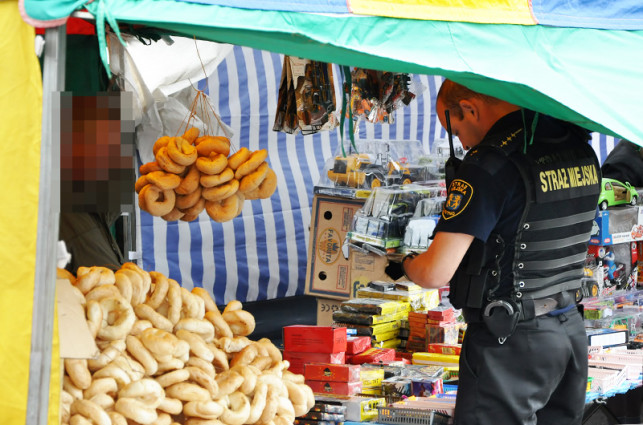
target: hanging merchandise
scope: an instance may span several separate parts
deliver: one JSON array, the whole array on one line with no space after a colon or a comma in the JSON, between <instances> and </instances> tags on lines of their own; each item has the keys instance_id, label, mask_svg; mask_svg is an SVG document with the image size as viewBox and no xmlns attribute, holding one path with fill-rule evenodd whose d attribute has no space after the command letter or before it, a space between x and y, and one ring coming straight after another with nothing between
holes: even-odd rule
<instances>
[{"instance_id":1,"label":"hanging merchandise","mask_svg":"<svg viewBox=\"0 0 643 425\"><path fill-rule=\"evenodd\" d=\"M417 96L410 91L411 84L411 75L404 73L396 73L358 68L354 68L351 73L352 84L351 99L351 109L354 120L364 119L372 123L385 123L390 124L394 123L394 115L391 113L401 105L408 105Z\"/></svg>"},{"instance_id":2,"label":"hanging merchandise","mask_svg":"<svg viewBox=\"0 0 643 425\"><path fill-rule=\"evenodd\" d=\"M332 69L331 64L293 57L285 56L282 71L276 115L273 130L294 134L300 131L304 135L314 134L321 131L334 129L339 124L334 113L336 105Z\"/></svg>"},{"instance_id":3,"label":"hanging merchandise","mask_svg":"<svg viewBox=\"0 0 643 425\"><path fill-rule=\"evenodd\" d=\"M219 128L224 127L203 91L198 90L185 126L181 125L175 137L162 136L155 142L153 152L156 160L142 165L139 169L141 175L135 185L140 208L155 216L159 216L168 221L194 221L204 209L212 220L219 222L229 221L240 214L245 200L269 198L276 191L277 180L276 175L266 161L268 154L265 149L251 151L244 147L231 154L231 143L227 137L214 135L200 135L200 130L196 127L189 127L198 110L204 118L205 129L212 128L210 121L211 116L219 123Z\"/></svg>"}]
</instances>

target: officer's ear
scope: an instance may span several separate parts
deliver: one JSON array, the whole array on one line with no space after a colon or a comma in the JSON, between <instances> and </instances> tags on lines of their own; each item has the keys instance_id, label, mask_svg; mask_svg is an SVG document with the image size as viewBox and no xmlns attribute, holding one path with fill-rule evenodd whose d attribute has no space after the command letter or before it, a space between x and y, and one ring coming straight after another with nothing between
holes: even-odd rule
<instances>
[{"instance_id":1,"label":"officer's ear","mask_svg":"<svg viewBox=\"0 0 643 425\"><path fill-rule=\"evenodd\" d=\"M479 117L479 109L476 103L472 101L467 99L462 99L464 100L460 100L460 106L463 112L464 117L468 117L477 120Z\"/></svg>"}]
</instances>

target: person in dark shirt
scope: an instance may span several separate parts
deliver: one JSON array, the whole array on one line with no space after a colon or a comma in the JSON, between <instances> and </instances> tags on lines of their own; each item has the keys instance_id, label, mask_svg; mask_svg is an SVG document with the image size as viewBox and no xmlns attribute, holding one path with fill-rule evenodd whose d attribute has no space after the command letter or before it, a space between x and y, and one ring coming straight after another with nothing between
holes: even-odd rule
<instances>
[{"instance_id":1,"label":"person in dark shirt","mask_svg":"<svg viewBox=\"0 0 643 425\"><path fill-rule=\"evenodd\" d=\"M621 182L626 182L635 187L643 187L643 148L627 140L622 139L609 154L603 163L601 169L603 177L615 179Z\"/></svg>"}]
</instances>

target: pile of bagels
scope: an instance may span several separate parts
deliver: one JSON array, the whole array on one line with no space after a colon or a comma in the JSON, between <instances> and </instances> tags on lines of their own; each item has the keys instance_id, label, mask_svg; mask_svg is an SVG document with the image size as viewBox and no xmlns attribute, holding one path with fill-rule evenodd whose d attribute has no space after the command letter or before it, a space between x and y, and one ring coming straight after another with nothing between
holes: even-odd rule
<instances>
[{"instance_id":1,"label":"pile of bagels","mask_svg":"<svg viewBox=\"0 0 643 425\"><path fill-rule=\"evenodd\" d=\"M207 291L196 286L191 292L159 272L147 272L133 263L127 263L115 272L105 267L79 267L76 276L59 269L58 276L71 280L74 293L85 310L89 329L101 353L93 359L64 359L63 390L61 394L61 424L128 425L222 425L262 424L271 425L288 425L311 409L314 404L313 392L304 382L304 376L288 371L289 363L282 359L280 350L266 338L254 342L248 338L255 328L254 317L237 301L231 301L221 313Z\"/></svg>"},{"instance_id":2,"label":"pile of bagels","mask_svg":"<svg viewBox=\"0 0 643 425\"><path fill-rule=\"evenodd\" d=\"M245 200L262 199L270 197L276 189L277 177L266 161L268 152L264 149L251 151L244 147L230 155L230 140L222 136L199 136L199 130L193 126L181 136L174 137L164 136L158 139L153 146L155 161L145 163L139 168L140 176L136 182L135 189L138 194L139 207L152 215L161 217L167 221L194 221L204 209L212 220L219 222L229 221L240 214Z\"/></svg>"}]
</instances>

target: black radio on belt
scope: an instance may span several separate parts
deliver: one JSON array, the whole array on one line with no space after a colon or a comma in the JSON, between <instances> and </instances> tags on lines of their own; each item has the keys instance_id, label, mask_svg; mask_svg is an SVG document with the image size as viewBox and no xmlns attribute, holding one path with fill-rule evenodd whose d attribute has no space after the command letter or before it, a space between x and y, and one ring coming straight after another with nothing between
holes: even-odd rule
<instances>
[{"instance_id":1,"label":"black radio on belt","mask_svg":"<svg viewBox=\"0 0 643 425\"><path fill-rule=\"evenodd\" d=\"M451 183L455 177L457 171L459 167L462 162L462 160L456 157L454 148L451 125L450 120L450 113L448 109L445 109L445 122L446 120L448 138L450 151L450 155L445 164L445 177L446 187L449 188Z\"/></svg>"}]
</instances>

